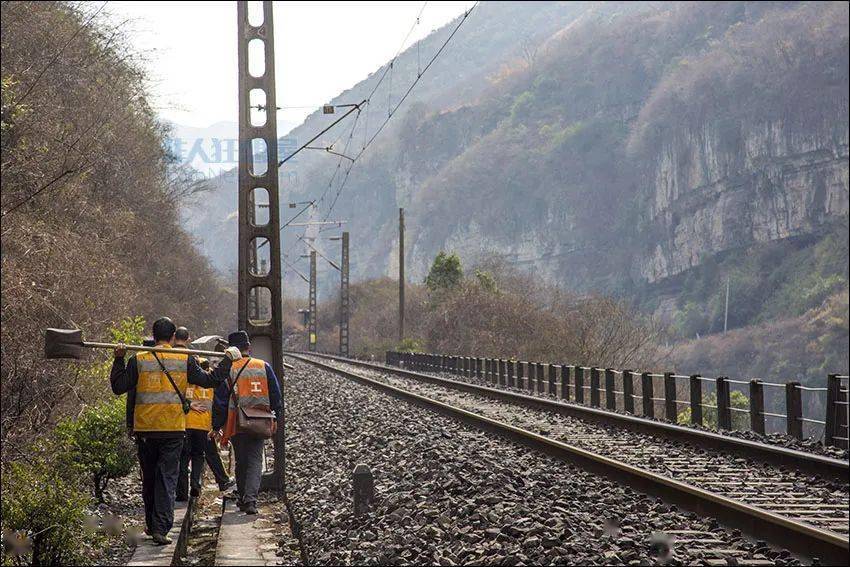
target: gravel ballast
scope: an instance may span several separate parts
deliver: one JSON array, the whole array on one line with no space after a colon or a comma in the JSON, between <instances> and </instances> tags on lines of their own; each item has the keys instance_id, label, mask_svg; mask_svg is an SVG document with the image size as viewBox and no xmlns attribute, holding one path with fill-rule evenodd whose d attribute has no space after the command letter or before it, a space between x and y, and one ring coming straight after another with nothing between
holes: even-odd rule
<instances>
[{"instance_id":1,"label":"gravel ballast","mask_svg":"<svg viewBox=\"0 0 850 567\"><path fill-rule=\"evenodd\" d=\"M745 560L768 564L798 564L788 552L744 539L739 532L724 529L713 520L698 517L559 461L301 362L295 362L296 369L287 374L287 489L294 514L300 524L310 563L323 564L588 564L649 564L668 561L692 564L731 564ZM353 517L352 472L357 463L367 464L374 472L376 499L371 514L358 518Z\"/></svg>"}]
</instances>

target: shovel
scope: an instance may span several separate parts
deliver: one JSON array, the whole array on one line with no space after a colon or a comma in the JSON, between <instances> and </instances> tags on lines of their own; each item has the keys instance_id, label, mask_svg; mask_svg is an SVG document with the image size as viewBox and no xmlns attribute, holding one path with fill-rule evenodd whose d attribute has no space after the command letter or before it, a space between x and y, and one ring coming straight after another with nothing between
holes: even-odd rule
<instances>
[{"instance_id":1,"label":"shovel","mask_svg":"<svg viewBox=\"0 0 850 567\"><path fill-rule=\"evenodd\" d=\"M82 340L82 330L76 329L64 329L48 328L45 332L45 341L44 358L49 359L73 359L78 360L83 359L82 348L90 348L116 349L119 345L115 343L91 342ZM207 357L216 357L221 358L225 357L225 353L216 351L188 349L175 347L140 346L126 344L124 349L134 351L163 352L196 355ZM216 336L207 336L199 339L191 344L201 343L211 346L214 344L227 345L226 341ZM284 369L293 370L294 366L284 363Z\"/></svg>"},{"instance_id":2,"label":"shovel","mask_svg":"<svg viewBox=\"0 0 850 567\"><path fill-rule=\"evenodd\" d=\"M113 343L82 341L82 331L78 329L65 329L47 328L45 334L45 341L44 358L49 359L74 359L78 360L83 358L82 348L92 348L115 349L120 345ZM208 357L225 357L223 352L188 349L173 347L174 348L152 346L152 347L126 344L124 348L134 351L163 352L198 355Z\"/></svg>"}]
</instances>

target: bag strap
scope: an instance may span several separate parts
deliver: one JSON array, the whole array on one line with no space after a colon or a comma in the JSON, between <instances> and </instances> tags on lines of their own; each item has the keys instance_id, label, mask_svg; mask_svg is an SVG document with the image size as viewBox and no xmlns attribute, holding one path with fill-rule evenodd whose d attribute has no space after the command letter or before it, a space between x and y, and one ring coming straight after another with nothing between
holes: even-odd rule
<instances>
[{"instance_id":1,"label":"bag strap","mask_svg":"<svg viewBox=\"0 0 850 567\"><path fill-rule=\"evenodd\" d=\"M243 371L247 367L251 360L251 357L248 357L244 365L240 368L232 382L229 383L230 388L230 392L228 397L234 396L234 402L237 402L238 395L235 395L236 391L236 384Z\"/></svg>"},{"instance_id":2,"label":"bag strap","mask_svg":"<svg viewBox=\"0 0 850 567\"><path fill-rule=\"evenodd\" d=\"M181 404L184 408L186 405L186 400L182 392L181 393L175 382L166 368L155 352L150 352L152 354L159 364L162 370L166 375L175 392L178 396L181 402Z\"/></svg>"}]
</instances>

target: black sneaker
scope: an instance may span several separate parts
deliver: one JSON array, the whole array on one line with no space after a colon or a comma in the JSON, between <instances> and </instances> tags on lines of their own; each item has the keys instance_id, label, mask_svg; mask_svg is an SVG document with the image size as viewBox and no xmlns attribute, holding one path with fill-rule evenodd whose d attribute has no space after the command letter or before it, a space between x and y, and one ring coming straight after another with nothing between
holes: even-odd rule
<instances>
[{"instance_id":1,"label":"black sneaker","mask_svg":"<svg viewBox=\"0 0 850 567\"><path fill-rule=\"evenodd\" d=\"M219 491L224 492L236 485L235 480L231 479L227 479L227 480L220 484L219 485Z\"/></svg>"},{"instance_id":2,"label":"black sneaker","mask_svg":"<svg viewBox=\"0 0 850 567\"><path fill-rule=\"evenodd\" d=\"M243 509L246 515L258 515L258 511L255 503L249 503L244 506Z\"/></svg>"},{"instance_id":3,"label":"black sneaker","mask_svg":"<svg viewBox=\"0 0 850 567\"><path fill-rule=\"evenodd\" d=\"M196 498L200 496L200 489L196 488L192 488L190 491L190 495L192 498Z\"/></svg>"}]
</instances>

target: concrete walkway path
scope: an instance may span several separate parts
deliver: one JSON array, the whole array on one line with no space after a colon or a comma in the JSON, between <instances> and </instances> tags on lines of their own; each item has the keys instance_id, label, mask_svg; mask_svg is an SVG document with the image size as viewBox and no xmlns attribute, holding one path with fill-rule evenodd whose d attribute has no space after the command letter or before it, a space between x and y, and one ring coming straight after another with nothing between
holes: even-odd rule
<instances>
[{"instance_id":1,"label":"concrete walkway path","mask_svg":"<svg viewBox=\"0 0 850 567\"><path fill-rule=\"evenodd\" d=\"M169 535L173 540L173 544L162 546L158 546L153 543L149 536L145 536L136 548L131 559L128 563L130 567L153 566L168 566L172 565L176 549L176 546L187 508L187 502L179 502L175 504L174 515L174 524Z\"/></svg>"}]
</instances>

